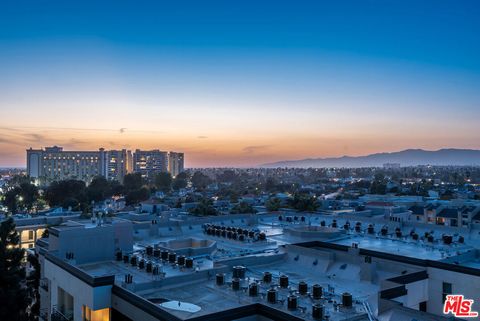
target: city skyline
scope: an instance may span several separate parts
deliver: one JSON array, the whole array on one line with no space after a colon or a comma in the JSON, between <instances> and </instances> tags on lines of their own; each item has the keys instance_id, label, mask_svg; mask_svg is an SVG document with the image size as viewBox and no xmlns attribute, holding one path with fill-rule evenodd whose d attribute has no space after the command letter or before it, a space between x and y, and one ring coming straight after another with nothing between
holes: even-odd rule
<instances>
[{"instance_id":1,"label":"city skyline","mask_svg":"<svg viewBox=\"0 0 480 321\"><path fill-rule=\"evenodd\" d=\"M305 2L294 7L269 1L259 5L247 1L233 8L219 2L189 3L181 7L156 3L142 5L82 3L82 7L60 2L32 3L27 9L5 3L0 4L0 101L0 167L25 165L25 149L59 145L71 150L108 149L149 149L176 150L186 153L186 167L235 166L244 167L282 160L350 155L355 156L414 148L434 150L449 147L479 149L480 132L476 123L479 118L480 42L478 38L480 5L462 0L461 5L433 2L388 2L381 6L376 1L329 4Z\"/></svg>"}]
</instances>

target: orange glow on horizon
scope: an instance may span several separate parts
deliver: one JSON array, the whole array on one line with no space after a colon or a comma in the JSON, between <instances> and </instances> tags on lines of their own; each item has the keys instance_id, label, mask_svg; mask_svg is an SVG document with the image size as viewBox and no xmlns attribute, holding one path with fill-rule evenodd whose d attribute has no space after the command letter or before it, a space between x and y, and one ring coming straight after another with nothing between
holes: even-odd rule
<instances>
[{"instance_id":1,"label":"orange glow on horizon","mask_svg":"<svg viewBox=\"0 0 480 321\"><path fill-rule=\"evenodd\" d=\"M337 136L325 134L291 133L261 133L252 132L249 136L233 132L223 135L212 130L205 135L196 135L182 131L170 133L152 130L117 129L39 128L1 128L0 133L2 134L1 149L2 166L25 166L25 148L38 148L55 145L62 146L66 150L96 150L102 147L106 149L158 149L168 151L185 152L186 167L247 167L275 161L322 157L357 156L380 152L389 152L412 148L436 149L453 146L463 148L475 148L476 143L473 139L460 147L455 137L446 137L423 134L423 137L412 135L408 136L385 132L380 140L375 133L363 133L363 135L342 134Z\"/></svg>"}]
</instances>

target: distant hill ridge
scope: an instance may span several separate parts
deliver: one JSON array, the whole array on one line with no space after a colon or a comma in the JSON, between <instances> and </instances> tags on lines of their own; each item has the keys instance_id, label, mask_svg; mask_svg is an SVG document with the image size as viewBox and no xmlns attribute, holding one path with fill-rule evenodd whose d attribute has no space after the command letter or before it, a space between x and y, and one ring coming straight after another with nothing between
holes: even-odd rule
<instances>
[{"instance_id":1,"label":"distant hill ridge","mask_svg":"<svg viewBox=\"0 0 480 321\"><path fill-rule=\"evenodd\" d=\"M379 167L389 163L397 163L403 166L430 165L448 165L459 166L472 165L476 166L480 165L480 150L466 149L458 149L450 148L431 151L420 149L409 149L397 152L385 153L377 153L364 156L345 156L333 158L314 158L299 160L282 161L260 165L259 167L273 168L278 167L293 167L306 168L310 167L314 168L331 167Z\"/></svg>"}]
</instances>

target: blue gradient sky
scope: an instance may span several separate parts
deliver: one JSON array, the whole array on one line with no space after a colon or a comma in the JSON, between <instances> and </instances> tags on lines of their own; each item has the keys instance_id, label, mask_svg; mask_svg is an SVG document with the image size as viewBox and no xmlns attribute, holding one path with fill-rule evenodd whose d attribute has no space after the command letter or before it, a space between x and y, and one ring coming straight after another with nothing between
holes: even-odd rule
<instances>
[{"instance_id":1,"label":"blue gradient sky","mask_svg":"<svg viewBox=\"0 0 480 321\"><path fill-rule=\"evenodd\" d=\"M181 1L174 5L161 1L131 2L1 1L0 9L0 166L24 165L25 148L60 144L69 149L116 148L155 148L186 151L187 166L248 166L275 160L362 154L411 148L437 149L444 147L480 148L478 122L480 118L480 4L476 1L300 1L290 3L274 1Z\"/></svg>"}]
</instances>

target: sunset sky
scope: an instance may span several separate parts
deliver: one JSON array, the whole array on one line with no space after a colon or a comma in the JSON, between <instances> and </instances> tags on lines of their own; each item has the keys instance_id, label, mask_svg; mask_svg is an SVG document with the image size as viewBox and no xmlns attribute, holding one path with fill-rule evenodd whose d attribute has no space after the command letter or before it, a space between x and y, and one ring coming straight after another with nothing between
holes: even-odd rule
<instances>
[{"instance_id":1,"label":"sunset sky","mask_svg":"<svg viewBox=\"0 0 480 321\"><path fill-rule=\"evenodd\" d=\"M8 1L0 1L0 166L25 166L25 149L57 145L76 150L130 148L172 150L186 152L186 167L219 166L251 166L278 160L365 154L411 148L437 149L445 147L480 149L480 5L478 1L336 1L273 1L168 1L151 1L91 1Z\"/></svg>"}]
</instances>

